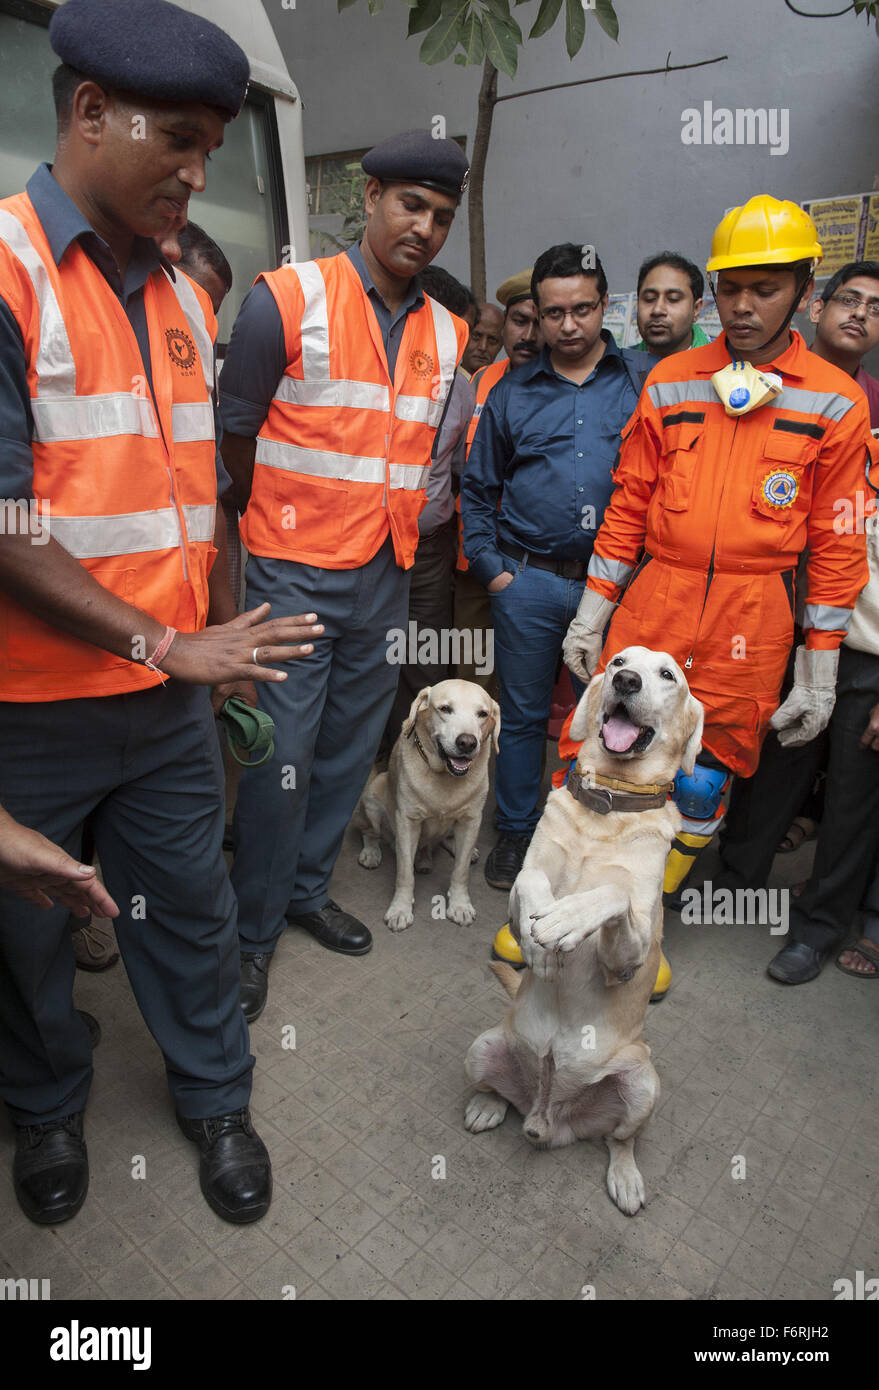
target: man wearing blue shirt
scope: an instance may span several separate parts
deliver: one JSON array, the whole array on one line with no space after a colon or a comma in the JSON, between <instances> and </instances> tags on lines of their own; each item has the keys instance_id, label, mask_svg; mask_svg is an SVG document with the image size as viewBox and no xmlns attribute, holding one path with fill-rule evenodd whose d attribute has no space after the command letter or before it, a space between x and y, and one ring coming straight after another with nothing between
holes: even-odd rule
<instances>
[{"instance_id":1,"label":"man wearing blue shirt","mask_svg":"<svg viewBox=\"0 0 879 1390\"><path fill-rule=\"evenodd\" d=\"M491 596L502 720L496 782L498 840L486 864L486 881L495 888L509 890L518 874L537 821L543 744L562 641L583 590L594 539L613 489L612 474L623 426L635 408L643 380L655 361L648 353L620 350L601 322L607 305L607 279L592 249L566 243L550 248L535 263L531 286L546 344L536 360L503 377L487 398L472 445L462 487L464 550L474 576Z\"/></svg>"}]
</instances>

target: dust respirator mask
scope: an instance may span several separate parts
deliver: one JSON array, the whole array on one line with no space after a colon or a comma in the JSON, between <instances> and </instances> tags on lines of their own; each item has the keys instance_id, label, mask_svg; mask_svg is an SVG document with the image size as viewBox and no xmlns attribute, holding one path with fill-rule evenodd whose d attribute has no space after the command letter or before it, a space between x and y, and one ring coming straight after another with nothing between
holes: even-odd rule
<instances>
[{"instance_id":1,"label":"dust respirator mask","mask_svg":"<svg viewBox=\"0 0 879 1390\"><path fill-rule=\"evenodd\" d=\"M711 377L712 384L728 415L735 416L744 415L775 399L783 389L782 378L776 374L763 372L750 363L734 359Z\"/></svg>"}]
</instances>

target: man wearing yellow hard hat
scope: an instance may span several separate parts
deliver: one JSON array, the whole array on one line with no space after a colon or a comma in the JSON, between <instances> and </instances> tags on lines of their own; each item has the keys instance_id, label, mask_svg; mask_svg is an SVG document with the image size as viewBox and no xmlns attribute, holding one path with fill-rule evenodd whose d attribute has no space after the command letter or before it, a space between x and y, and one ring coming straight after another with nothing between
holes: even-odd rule
<instances>
[{"instance_id":1,"label":"man wearing yellow hard hat","mask_svg":"<svg viewBox=\"0 0 879 1390\"><path fill-rule=\"evenodd\" d=\"M749 777L757 766L762 741L771 722L785 745L806 743L825 727L833 707L838 653L858 594L868 577L864 536L834 529L841 501L864 489L870 439L865 398L849 376L809 352L801 336L789 328L794 312L807 304L822 252L812 220L795 204L761 194L729 212L715 231L708 267L724 332L713 343L662 360L649 374L637 408L625 429L613 495L596 538L586 589L565 641L565 660L586 681L620 650L635 644L670 652L685 671L692 692L705 706L704 744L693 777L677 776L674 795L685 822L669 857L664 888L673 895L722 820L721 797L731 773ZM808 600L794 688L779 709L779 693L793 637L794 579L800 554L808 547ZM626 739L616 720L610 742L624 763ZM559 743L562 757L577 755L565 728ZM631 726L632 746L644 732Z\"/></svg>"}]
</instances>

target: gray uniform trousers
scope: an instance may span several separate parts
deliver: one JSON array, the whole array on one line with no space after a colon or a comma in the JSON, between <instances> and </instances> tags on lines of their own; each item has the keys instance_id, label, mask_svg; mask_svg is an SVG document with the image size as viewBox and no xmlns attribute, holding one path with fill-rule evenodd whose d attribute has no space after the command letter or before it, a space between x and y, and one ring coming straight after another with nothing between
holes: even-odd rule
<instances>
[{"instance_id":1,"label":"gray uniform trousers","mask_svg":"<svg viewBox=\"0 0 879 1390\"><path fill-rule=\"evenodd\" d=\"M0 703L0 802L11 815L78 857L84 818L94 810L94 833L104 881L120 910L115 926L119 946L140 1011L163 1053L170 1089L179 1113L194 1119L232 1112L249 1103L253 1062L241 1006L235 903L221 848L224 819L224 784L215 727L207 689L169 681L162 686L122 695L41 703ZM75 966L66 906L44 910L0 890L0 1091L16 1124L45 1122L84 1108L92 1075L90 1037L71 1000Z\"/></svg>"},{"instance_id":2,"label":"gray uniform trousers","mask_svg":"<svg viewBox=\"0 0 879 1390\"><path fill-rule=\"evenodd\" d=\"M284 928L287 905L302 913L321 909L327 903L329 882L349 822L372 765L396 689L400 666L388 662L390 629L406 628L410 574L397 567L390 535L374 557L362 568L335 570L251 554L246 567L246 606L249 610L268 600L272 619L314 611L325 628L311 655L287 664L288 680L259 686L259 704L276 723L274 757L260 768L243 772L233 821L237 849L231 878L239 902L239 933L242 952L271 952Z\"/></svg>"}]
</instances>

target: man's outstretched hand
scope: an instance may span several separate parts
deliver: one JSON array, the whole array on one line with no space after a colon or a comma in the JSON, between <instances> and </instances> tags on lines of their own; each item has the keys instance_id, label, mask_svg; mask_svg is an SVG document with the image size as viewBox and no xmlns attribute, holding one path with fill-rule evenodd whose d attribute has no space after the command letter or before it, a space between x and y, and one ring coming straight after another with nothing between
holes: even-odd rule
<instances>
[{"instance_id":1,"label":"man's outstretched hand","mask_svg":"<svg viewBox=\"0 0 879 1390\"><path fill-rule=\"evenodd\" d=\"M44 909L52 908L53 900L70 908L76 916L86 918L92 913L101 917L117 917L120 909L98 880L94 866L80 864L63 850L40 833L21 825L0 808L0 888L12 892Z\"/></svg>"},{"instance_id":2,"label":"man's outstretched hand","mask_svg":"<svg viewBox=\"0 0 879 1390\"><path fill-rule=\"evenodd\" d=\"M168 675L185 682L216 687L233 682L286 681L288 673L272 669L268 663L285 662L308 656L315 650L311 639L324 633L315 613L266 620L271 605L265 603L225 624L209 626L197 633L177 633L161 663L161 669Z\"/></svg>"}]
</instances>

